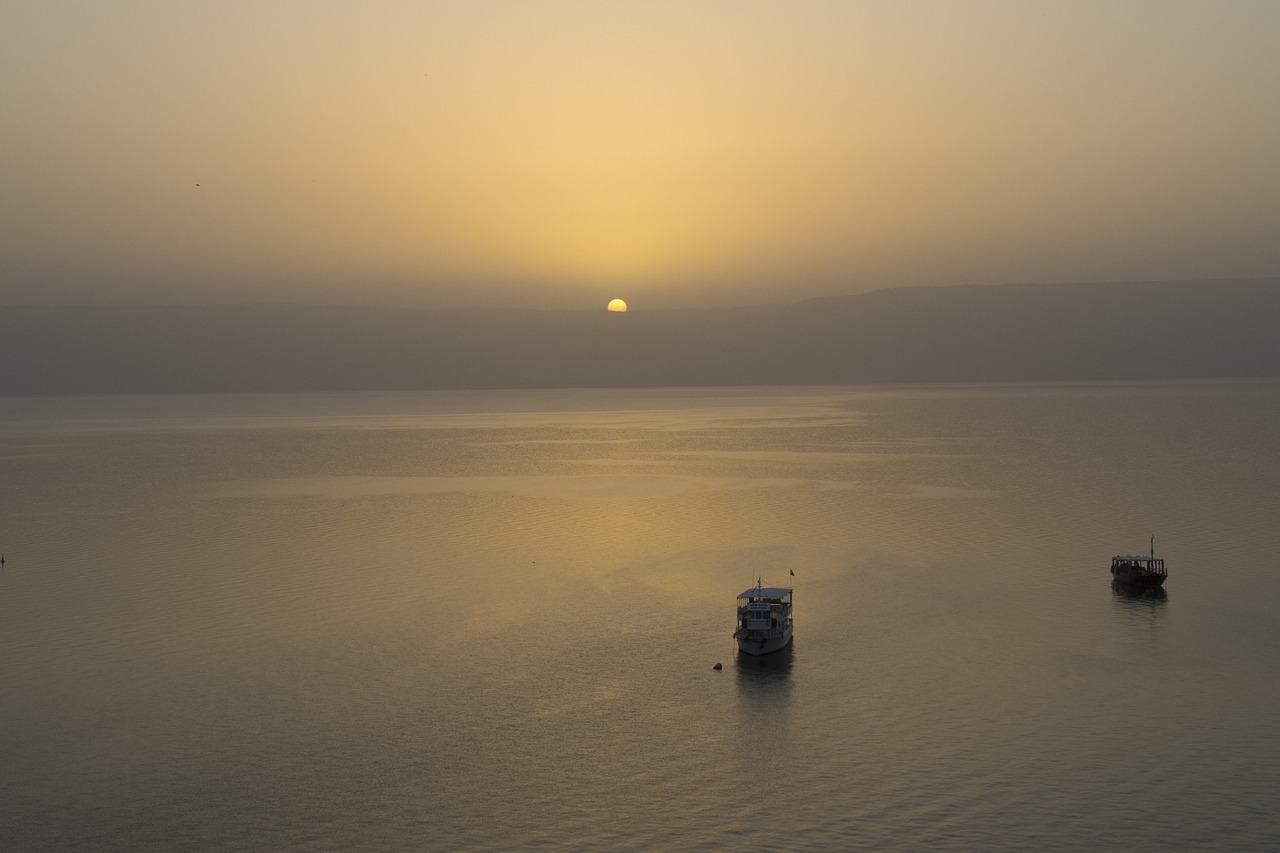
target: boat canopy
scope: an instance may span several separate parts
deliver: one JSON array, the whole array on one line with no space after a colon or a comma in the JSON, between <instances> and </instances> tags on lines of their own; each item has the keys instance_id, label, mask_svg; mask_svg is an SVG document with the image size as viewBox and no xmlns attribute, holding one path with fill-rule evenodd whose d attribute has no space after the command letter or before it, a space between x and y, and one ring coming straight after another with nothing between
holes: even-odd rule
<instances>
[{"instance_id":1,"label":"boat canopy","mask_svg":"<svg viewBox=\"0 0 1280 853\"><path fill-rule=\"evenodd\" d=\"M780 600L793 592L790 588L753 587L741 593L738 597L738 600L749 599Z\"/></svg>"},{"instance_id":2,"label":"boat canopy","mask_svg":"<svg viewBox=\"0 0 1280 853\"><path fill-rule=\"evenodd\" d=\"M1163 561L1163 558L1159 557L1155 557L1148 555L1129 556L1123 555L1117 555L1112 558L1115 561L1144 562Z\"/></svg>"}]
</instances>

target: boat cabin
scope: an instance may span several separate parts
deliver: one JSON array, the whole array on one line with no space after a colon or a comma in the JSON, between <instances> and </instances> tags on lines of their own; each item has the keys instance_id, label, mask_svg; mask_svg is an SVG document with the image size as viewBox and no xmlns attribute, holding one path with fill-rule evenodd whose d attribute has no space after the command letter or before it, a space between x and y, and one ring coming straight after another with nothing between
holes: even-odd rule
<instances>
[{"instance_id":1,"label":"boat cabin","mask_svg":"<svg viewBox=\"0 0 1280 853\"><path fill-rule=\"evenodd\" d=\"M740 594L737 600L739 637L760 637L777 636L790 626L792 616L791 611L791 589L756 586Z\"/></svg>"}]
</instances>

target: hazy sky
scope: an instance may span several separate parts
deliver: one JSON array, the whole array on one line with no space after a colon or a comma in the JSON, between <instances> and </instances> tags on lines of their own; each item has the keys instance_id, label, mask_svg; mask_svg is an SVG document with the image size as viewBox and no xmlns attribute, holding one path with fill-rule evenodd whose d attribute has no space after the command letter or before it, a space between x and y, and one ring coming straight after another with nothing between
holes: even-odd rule
<instances>
[{"instance_id":1,"label":"hazy sky","mask_svg":"<svg viewBox=\"0 0 1280 853\"><path fill-rule=\"evenodd\" d=\"M588 2L176 0L0 1L0 304L130 303L287 299L332 302L604 307L610 297L623 296L633 307L772 301L898 284L1250 277L1280 273L1280 2L1195 2L1118 0L1051 2L751 2Z\"/></svg>"}]
</instances>

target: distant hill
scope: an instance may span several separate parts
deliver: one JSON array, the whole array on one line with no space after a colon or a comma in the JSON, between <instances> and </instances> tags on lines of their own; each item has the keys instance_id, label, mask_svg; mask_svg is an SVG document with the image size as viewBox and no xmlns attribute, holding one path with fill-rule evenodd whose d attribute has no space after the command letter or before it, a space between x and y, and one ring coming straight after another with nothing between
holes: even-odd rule
<instances>
[{"instance_id":1,"label":"distant hill","mask_svg":"<svg viewBox=\"0 0 1280 853\"><path fill-rule=\"evenodd\" d=\"M0 308L0 394L98 394L179 392L385 390L485 388L833 384L1280 377L1280 278L1240 281L979 286L894 289L773 306L641 312L356 308L269 304L190 307Z\"/></svg>"}]
</instances>

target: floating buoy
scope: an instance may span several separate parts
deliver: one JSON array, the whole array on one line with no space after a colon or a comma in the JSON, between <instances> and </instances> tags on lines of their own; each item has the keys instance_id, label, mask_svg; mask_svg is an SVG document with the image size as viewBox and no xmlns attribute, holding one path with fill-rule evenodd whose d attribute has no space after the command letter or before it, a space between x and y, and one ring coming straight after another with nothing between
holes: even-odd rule
<instances>
[{"instance_id":1,"label":"floating buoy","mask_svg":"<svg viewBox=\"0 0 1280 853\"><path fill-rule=\"evenodd\" d=\"M719 671L722 670L722 663L718 662L713 666L713 670Z\"/></svg>"}]
</instances>

